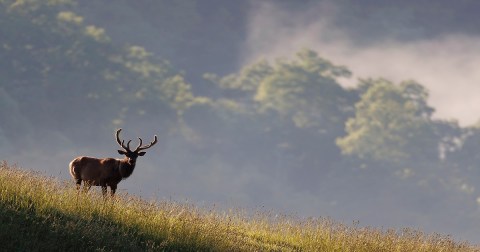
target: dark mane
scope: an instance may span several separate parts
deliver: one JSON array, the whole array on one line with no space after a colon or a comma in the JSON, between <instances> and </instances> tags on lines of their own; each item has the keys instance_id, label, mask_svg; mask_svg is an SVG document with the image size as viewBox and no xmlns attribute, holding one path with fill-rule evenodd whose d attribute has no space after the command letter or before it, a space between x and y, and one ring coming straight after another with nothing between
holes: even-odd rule
<instances>
[{"instance_id":1,"label":"dark mane","mask_svg":"<svg viewBox=\"0 0 480 252\"><path fill-rule=\"evenodd\" d=\"M126 179L127 178L132 174L135 167L135 164L133 164L133 165L126 162L121 162L119 167L119 171L122 178L122 179Z\"/></svg>"}]
</instances>

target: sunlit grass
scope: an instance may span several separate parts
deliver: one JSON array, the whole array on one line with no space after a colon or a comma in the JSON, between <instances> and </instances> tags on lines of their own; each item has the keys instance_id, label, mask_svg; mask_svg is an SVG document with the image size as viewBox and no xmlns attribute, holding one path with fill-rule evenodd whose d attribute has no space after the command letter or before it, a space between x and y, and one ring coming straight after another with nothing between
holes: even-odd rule
<instances>
[{"instance_id":1,"label":"sunlit grass","mask_svg":"<svg viewBox=\"0 0 480 252\"><path fill-rule=\"evenodd\" d=\"M104 200L99 193L92 192L85 194L76 192L73 182L64 182L12 167L3 162L0 167L0 250L13 251L73 251L196 251L436 251L479 251L480 248L464 243L455 242L451 238L435 234L431 235L408 229L396 231L343 225L327 219L300 219L289 216L280 216L270 213L249 213L239 210L221 211L217 209L200 209L192 205L163 201L148 202L140 198L127 195L117 195L115 199Z\"/></svg>"}]
</instances>

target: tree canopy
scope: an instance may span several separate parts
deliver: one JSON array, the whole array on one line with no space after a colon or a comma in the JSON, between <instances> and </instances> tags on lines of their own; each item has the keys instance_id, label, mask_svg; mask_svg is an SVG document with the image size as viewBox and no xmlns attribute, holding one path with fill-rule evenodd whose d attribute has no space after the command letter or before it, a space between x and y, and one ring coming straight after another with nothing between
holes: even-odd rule
<instances>
[{"instance_id":1,"label":"tree canopy","mask_svg":"<svg viewBox=\"0 0 480 252\"><path fill-rule=\"evenodd\" d=\"M362 159L370 159L395 163L406 160L411 161L421 158L435 161L438 157L438 140L435 135L431 117L433 109L427 105L428 92L422 86L414 82L403 82L398 86L386 80L364 80L361 85L368 88L361 94L360 102L355 104L355 117L346 120L346 136L337 140L338 146L342 149L342 153L349 155L354 155Z\"/></svg>"}]
</instances>

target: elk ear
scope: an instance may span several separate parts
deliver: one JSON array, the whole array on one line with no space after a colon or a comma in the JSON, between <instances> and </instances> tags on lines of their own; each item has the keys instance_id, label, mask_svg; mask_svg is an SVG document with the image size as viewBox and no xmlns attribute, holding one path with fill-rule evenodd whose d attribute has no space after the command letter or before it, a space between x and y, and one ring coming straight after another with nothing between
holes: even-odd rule
<instances>
[{"instance_id":1,"label":"elk ear","mask_svg":"<svg viewBox=\"0 0 480 252\"><path fill-rule=\"evenodd\" d=\"M138 154L139 156L143 156L147 153L145 152L139 152Z\"/></svg>"},{"instance_id":2,"label":"elk ear","mask_svg":"<svg viewBox=\"0 0 480 252\"><path fill-rule=\"evenodd\" d=\"M118 153L121 155L126 155L127 153L126 152L122 150L118 150Z\"/></svg>"}]
</instances>

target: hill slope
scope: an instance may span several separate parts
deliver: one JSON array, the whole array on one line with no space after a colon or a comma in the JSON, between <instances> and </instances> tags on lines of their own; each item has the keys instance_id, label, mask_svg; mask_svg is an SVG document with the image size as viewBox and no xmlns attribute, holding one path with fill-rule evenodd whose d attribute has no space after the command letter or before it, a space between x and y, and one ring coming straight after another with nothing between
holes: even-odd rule
<instances>
[{"instance_id":1,"label":"hill slope","mask_svg":"<svg viewBox=\"0 0 480 252\"><path fill-rule=\"evenodd\" d=\"M225 212L205 209L199 209L194 206L169 202L148 202L139 198L126 195L119 195L113 200L104 201L101 196L92 191L87 194L77 194L72 184L59 181L9 166L4 161L0 166L0 238L3 242L0 246L1 251L30 251L34 250L51 251L91 251L95 250L110 251L154 251L158 250L177 251L332 251L476 251L480 249L464 243L460 243L439 235L426 235L421 232L407 229L400 231L389 230L385 231L369 228L351 227L336 223L326 219L314 220L299 220L292 217L280 217L265 213L256 214L250 217L238 210Z\"/></svg>"}]
</instances>

